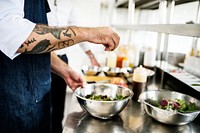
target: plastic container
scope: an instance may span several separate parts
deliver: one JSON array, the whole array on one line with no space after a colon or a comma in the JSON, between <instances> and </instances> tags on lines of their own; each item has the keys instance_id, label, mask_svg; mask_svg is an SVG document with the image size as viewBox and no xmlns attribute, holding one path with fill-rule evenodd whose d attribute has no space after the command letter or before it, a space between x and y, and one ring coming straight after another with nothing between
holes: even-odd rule
<instances>
[{"instance_id":1,"label":"plastic container","mask_svg":"<svg viewBox=\"0 0 200 133\"><path fill-rule=\"evenodd\" d=\"M151 47L150 47L146 49L144 55L144 60L143 65L149 67L154 67L156 64L156 51Z\"/></svg>"},{"instance_id":2,"label":"plastic container","mask_svg":"<svg viewBox=\"0 0 200 133\"><path fill-rule=\"evenodd\" d=\"M134 67L137 67L139 65L140 55L140 50L139 46L135 45L133 45L132 49L133 47L133 56L134 58L133 63Z\"/></svg>"},{"instance_id":3,"label":"plastic container","mask_svg":"<svg viewBox=\"0 0 200 133\"><path fill-rule=\"evenodd\" d=\"M147 69L146 69L140 65L140 67L136 67L138 68L134 69L133 78L133 89L132 89L134 93L134 96L131 98L136 101L137 101L139 97L140 94L144 91L146 87L147 77Z\"/></svg>"}]
</instances>

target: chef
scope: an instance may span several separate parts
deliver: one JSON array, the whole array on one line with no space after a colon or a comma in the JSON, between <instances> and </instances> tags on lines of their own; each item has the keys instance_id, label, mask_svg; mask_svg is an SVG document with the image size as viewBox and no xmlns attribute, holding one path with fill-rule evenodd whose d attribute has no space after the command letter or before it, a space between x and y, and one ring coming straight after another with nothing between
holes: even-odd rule
<instances>
[{"instance_id":1,"label":"chef","mask_svg":"<svg viewBox=\"0 0 200 133\"><path fill-rule=\"evenodd\" d=\"M55 50L64 48L85 41L104 45L107 51L113 50L118 46L119 40L119 36L108 27L93 28L75 27L57 27L47 26L47 19L46 14L49 10L48 4L46 0L1 0L0 3L0 59L0 123L0 133L51 133L50 93L49 95L51 79L50 72L52 70L63 78L72 90L73 90L80 86L84 86L85 82L81 76L75 72L57 57L53 52Z\"/></svg>"}]
</instances>

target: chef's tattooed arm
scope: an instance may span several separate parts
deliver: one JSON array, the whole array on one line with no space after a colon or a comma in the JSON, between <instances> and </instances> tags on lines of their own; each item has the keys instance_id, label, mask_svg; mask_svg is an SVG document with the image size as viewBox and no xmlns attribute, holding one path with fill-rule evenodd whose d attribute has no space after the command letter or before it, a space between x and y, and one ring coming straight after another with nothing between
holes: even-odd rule
<instances>
[{"instance_id":1,"label":"chef's tattooed arm","mask_svg":"<svg viewBox=\"0 0 200 133\"><path fill-rule=\"evenodd\" d=\"M119 36L109 28L107 27L89 28L70 26L72 27L55 27L39 24L37 24L32 32L22 45L21 45L17 51L17 53L36 54L46 53L49 52L67 47L71 46L78 43L86 41L99 44L103 44L106 48L107 51L113 50L118 46L119 40Z\"/></svg>"},{"instance_id":2,"label":"chef's tattooed arm","mask_svg":"<svg viewBox=\"0 0 200 133\"><path fill-rule=\"evenodd\" d=\"M37 54L50 52L54 50L61 49L73 45L79 41L75 32L78 29L75 27L68 27L64 28L52 27L44 25L36 25L33 31L26 41L24 42L18 50L17 52L22 53L33 54Z\"/></svg>"}]
</instances>

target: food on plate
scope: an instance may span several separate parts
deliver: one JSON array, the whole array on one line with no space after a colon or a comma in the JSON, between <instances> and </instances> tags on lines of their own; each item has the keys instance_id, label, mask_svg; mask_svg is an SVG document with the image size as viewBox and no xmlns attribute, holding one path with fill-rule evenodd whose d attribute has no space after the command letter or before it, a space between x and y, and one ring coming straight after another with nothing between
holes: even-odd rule
<instances>
[{"instance_id":1,"label":"food on plate","mask_svg":"<svg viewBox=\"0 0 200 133\"><path fill-rule=\"evenodd\" d=\"M117 95L116 98L113 99L109 97L106 95L96 95L90 94L92 95L87 95L84 97L91 100L104 101L111 101L118 100L122 100L128 97L128 96Z\"/></svg>"},{"instance_id":2,"label":"food on plate","mask_svg":"<svg viewBox=\"0 0 200 133\"><path fill-rule=\"evenodd\" d=\"M172 100L168 99L163 99L160 101L151 99L147 99L146 102L161 109L167 110L170 111L177 111L183 113L192 112L198 110L197 106L196 104L191 102L187 103L183 100L179 99Z\"/></svg>"}]
</instances>

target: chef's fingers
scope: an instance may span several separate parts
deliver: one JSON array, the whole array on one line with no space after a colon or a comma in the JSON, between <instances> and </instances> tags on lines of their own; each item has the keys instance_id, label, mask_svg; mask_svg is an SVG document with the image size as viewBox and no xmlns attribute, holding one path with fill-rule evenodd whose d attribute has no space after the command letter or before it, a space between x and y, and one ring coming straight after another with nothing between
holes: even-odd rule
<instances>
[{"instance_id":1,"label":"chef's fingers","mask_svg":"<svg viewBox=\"0 0 200 133\"><path fill-rule=\"evenodd\" d=\"M108 43L104 45L105 47L105 51L111 51L115 49L115 43L112 38L106 41Z\"/></svg>"},{"instance_id":2,"label":"chef's fingers","mask_svg":"<svg viewBox=\"0 0 200 133\"><path fill-rule=\"evenodd\" d=\"M112 37L105 41L109 44L104 44L105 48L105 51L114 51L112 50L116 49L119 44L119 38L117 37L113 34Z\"/></svg>"},{"instance_id":3,"label":"chef's fingers","mask_svg":"<svg viewBox=\"0 0 200 133\"><path fill-rule=\"evenodd\" d=\"M114 39L117 47L119 45L120 39L119 35L115 32L113 33L114 37Z\"/></svg>"},{"instance_id":4,"label":"chef's fingers","mask_svg":"<svg viewBox=\"0 0 200 133\"><path fill-rule=\"evenodd\" d=\"M114 44L114 49L113 50L117 48L119 44L120 38L114 31L113 36L113 38L112 38L115 45Z\"/></svg>"},{"instance_id":5,"label":"chef's fingers","mask_svg":"<svg viewBox=\"0 0 200 133\"><path fill-rule=\"evenodd\" d=\"M81 87L85 87L87 84L87 83L83 77L81 75L79 79Z\"/></svg>"},{"instance_id":6,"label":"chef's fingers","mask_svg":"<svg viewBox=\"0 0 200 133\"><path fill-rule=\"evenodd\" d=\"M78 79L77 78L75 83L73 83L73 86L72 84L71 88L74 92L78 87L84 87L88 84L87 83L81 75Z\"/></svg>"}]
</instances>

